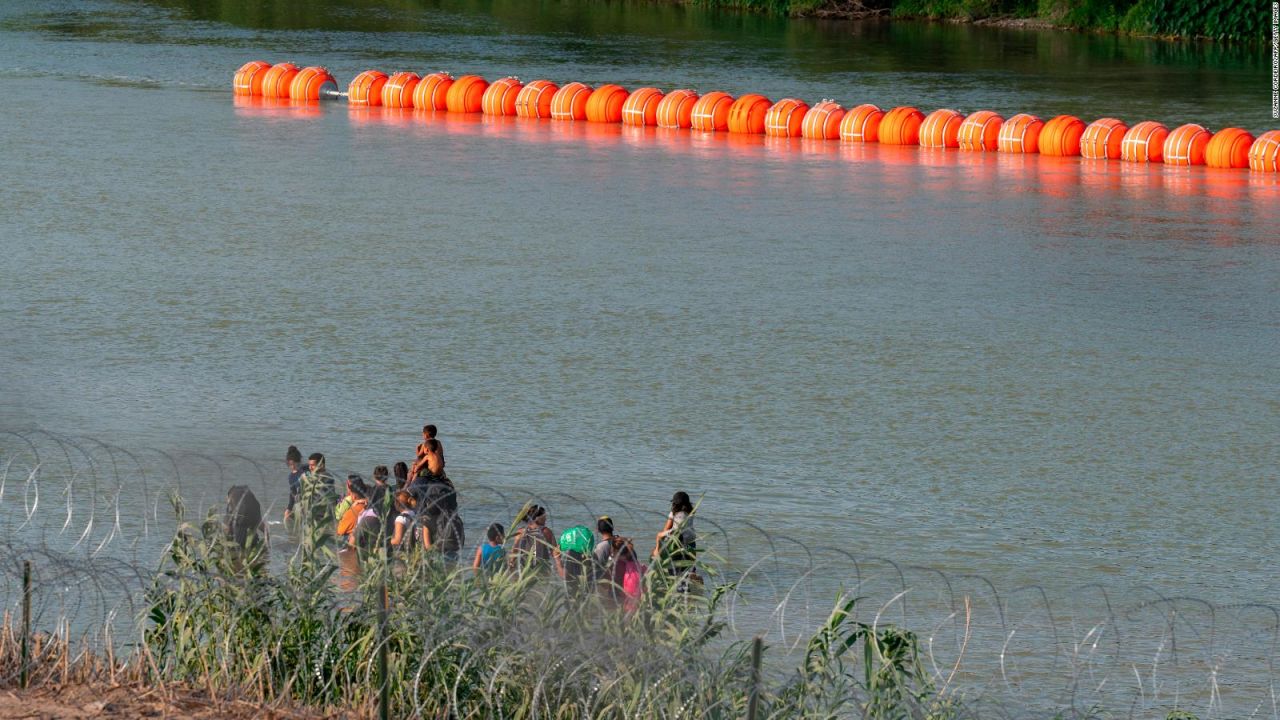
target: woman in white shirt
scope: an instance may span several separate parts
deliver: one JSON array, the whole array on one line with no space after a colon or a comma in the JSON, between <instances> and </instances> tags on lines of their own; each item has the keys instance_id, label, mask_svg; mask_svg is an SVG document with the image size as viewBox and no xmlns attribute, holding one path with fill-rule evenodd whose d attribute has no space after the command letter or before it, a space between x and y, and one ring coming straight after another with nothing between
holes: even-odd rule
<instances>
[{"instance_id":1,"label":"woman in white shirt","mask_svg":"<svg viewBox=\"0 0 1280 720\"><path fill-rule=\"evenodd\" d=\"M679 491L674 494L671 504L671 509L663 529L657 536L653 556L663 561L673 575L678 575L692 570L696 552L696 534L693 515L694 509L689 496L685 491Z\"/></svg>"}]
</instances>

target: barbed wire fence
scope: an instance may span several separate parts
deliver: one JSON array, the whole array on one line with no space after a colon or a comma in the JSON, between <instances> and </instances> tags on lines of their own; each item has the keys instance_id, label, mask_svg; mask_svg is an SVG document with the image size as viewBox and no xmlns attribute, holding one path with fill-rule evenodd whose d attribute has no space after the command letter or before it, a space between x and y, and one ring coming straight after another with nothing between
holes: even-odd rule
<instances>
[{"instance_id":1,"label":"barbed wire fence","mask_svg":"<svg viewBox=\"0 0 1280 720\"><path fill-rule=\"evenodd\" d=\"M697 512L699 559L714 606L699 605L692 625L648 619L642 632L606 616L565 624L564 617L587 617L553 578L521 580L503 588L470 580L438 584L439 568L418 566L383 577L388 595L376 591L351 557L305 579L297 573L298 541L277 524L270 527L262 585L210 582L228 574L219 557L191 549L186 566L175 561L176 536L198 544L201 521L224 508L228 487L247 484L263 502L264 517L279 520L287 491L282 472L255 458L121 448L98 440L37 431L0 431L0 596L5 615L0 682L8 686L67 678L75 659L104 658L98 666L114 674L130 657L153 678L196 677L192 661L238 669L235 682L270 696L376 715L380 656L398 664L398 706L425 717L756 717L799 707L825 717L1121 717L1280 718L1275 661L1280 640L1280 608L1264 602L1228 605L1162 594L1150 588L1114 589L1091 583L1057 595L1037 586L1002 588L983 577L808 546L776 529L717 515L713 497ZM530 501L549 508L560 525L588 524L604 514L647 555L645 538L662 526L665 509L635 507L617 499L468 483L455 477L468 536L463 565L490 522L507 523ZM917 675L900 662L911 683L892 685L896 711L876 698L886 681L871 670L893 663L890 628L909 630L918 644ZM315 624L272 633L269 621L320 612L305 592L318 577L343 599ZM805 695L820 654L826 686L834 708ZM233 610L210 619L190 618L198 602L215 598ZM833 618L867 629L855 654L852 633L833 634ZM219 634L222 626L243 627L239 648ZM669 641L655 638L674 627L691 633ZM157 639L163 624L191 632ZM189 645L224 642L207 656ZM847 617L832 612L854 597ZM184 608L181 623L163 609ZM56 653L61 667L41 660Z\"/></svg>"}]
</instances>

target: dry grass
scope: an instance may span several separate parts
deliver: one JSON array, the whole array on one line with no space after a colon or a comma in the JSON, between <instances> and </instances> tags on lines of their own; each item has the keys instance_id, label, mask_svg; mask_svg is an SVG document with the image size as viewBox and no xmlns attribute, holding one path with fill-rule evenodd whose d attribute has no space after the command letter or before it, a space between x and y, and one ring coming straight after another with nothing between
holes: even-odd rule
<instances>
[{"instance_id":1,"label":"dry grass","mask_svg":"<svg viewBox=\"0 0 1280 720\"><path fill-rule=\"evenodd\" d=\"M21 632L8 612L0 623L0 718L54 720L78 718L170 718L177 720L224 718L232 720L255 718L277 720L352 717L348 711L322 712L312 708L301 709L242 701L232 693L216 694L181 683L159 683L149 680L138 655L125 660L83 649L77 651L67 639L65 626L57 634L35 633L30 644L29 686L26 690L19 687L21 663Z\"/></svg>"}]
</instances>

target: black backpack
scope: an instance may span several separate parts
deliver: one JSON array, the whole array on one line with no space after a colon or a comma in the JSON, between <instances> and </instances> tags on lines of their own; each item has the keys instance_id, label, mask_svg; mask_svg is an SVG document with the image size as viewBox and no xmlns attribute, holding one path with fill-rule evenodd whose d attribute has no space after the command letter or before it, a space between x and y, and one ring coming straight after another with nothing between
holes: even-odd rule
<instances>
[{"instance_id":1,"label":"black backpack","mask_svg":"<svg viewBox=\"0 0 1280 720\"><path fill-rule=\"evenodd\" d=\"M438 513L450 515L456 514L458 509L458 501L456 491L452 484L446 481L433 481L418 484L415 488L418 502L418 512L430 515Z\"/></svg>"},{"instance_id":2,"label":"black backpack","mask_svg":"<svg viewBox=\"0 0 1280 720\"><path fill-rule=\"evenodd\" d=\"M457 553L465 546L465 533L463 520L457 512L451 513L440 513L431 517L428 525L434 547L445 553Z\"/></svg>"},{"instance_id":3,"label":"black backpack","mask_svg":"<svg viewBox=\"0 0 1280 720\"><path fill-rule=\"evenodd\" d=\"M534 563L541 565L549 561L551 556L551 547L542 532L540 528L536 529L527 525L519 531L514 543L512 551L509 557L509 562L512 567L518 567L526 563Z\"/></svg>"}]
</instances>

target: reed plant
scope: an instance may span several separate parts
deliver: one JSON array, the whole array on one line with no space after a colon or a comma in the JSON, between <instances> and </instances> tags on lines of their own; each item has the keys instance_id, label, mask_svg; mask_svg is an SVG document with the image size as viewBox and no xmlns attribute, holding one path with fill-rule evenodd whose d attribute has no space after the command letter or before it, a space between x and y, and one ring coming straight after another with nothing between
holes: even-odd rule
<instances>
[{"instance_id":1,"label":"reed plant","mask_svg":"<svg viewBox=\"0 0 1280 720\"><path fill-rule=\"evenodd\" d=\"M856 598L842 598L809 642L802 666L793 671L754 667L750 641L730 642L724 638L723 600L736 589L711 575L707 593L690 593L688 581L658 568L648 574L640 603L628 610L590 584L572 586L535 567L478 576L425 551L389 557L383 549L363 554L358 578L338 583L336 556L324 528L303 528L297 552L274 572L262 546L239 547L227 541L214 523L198 529L182 523L148 597L141 663L155 680L205 687L212 696L241 696L257 701L374 716L385 684L388 716L442 718L743 718L751 705L758 718L861 717L888 720L911 717L946 718L959 708L940 701L920 660L917 638L905 630L855 620Z\"/></svg>"}]
</instances>

